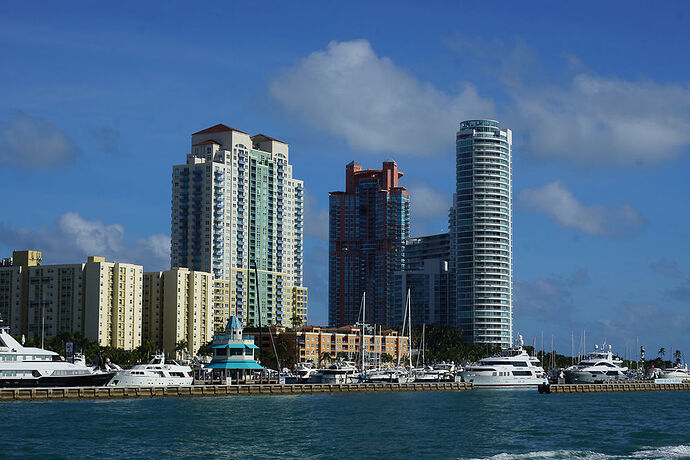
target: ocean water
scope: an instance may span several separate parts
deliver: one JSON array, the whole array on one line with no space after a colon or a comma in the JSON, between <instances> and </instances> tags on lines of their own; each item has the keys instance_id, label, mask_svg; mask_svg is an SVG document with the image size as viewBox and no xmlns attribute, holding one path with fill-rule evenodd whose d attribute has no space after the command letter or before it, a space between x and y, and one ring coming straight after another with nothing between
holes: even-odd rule
<instances>
[{"instance_id":1,"label":"ocean water","mask_svg":"<svg viewBox=\"0 0 690 460\"><path fill-rule=\"evenodd\" d=\"M690 458L690 392L654 392L539 395L536 390L507 391L475 390L464 392L417 392L346 394L232 396L226 397L141 399L97 401L0 402L3 423L0 432L0 458L326 458L379 459L383 458L484 459L547 459Z\"/></svg>"}]
</instances>

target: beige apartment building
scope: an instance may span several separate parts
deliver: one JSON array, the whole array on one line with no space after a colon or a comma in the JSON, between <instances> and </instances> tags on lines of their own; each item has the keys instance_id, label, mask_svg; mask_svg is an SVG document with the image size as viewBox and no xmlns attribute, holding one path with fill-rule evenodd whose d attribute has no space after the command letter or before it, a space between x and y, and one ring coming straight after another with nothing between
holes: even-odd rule
<instances>
[{"instance_id":1,"label":"beige apartment building","mask_svg":"<svg viewBox=\"0 0 690 460\"><path fill-rule=\"evenodd\" d=\"M10 324L11 334L24 335L29 338L52 337L64 331L80 333L102 345L132 350L141 344L141 307L143 266L106 261L103 257L89 257L86 264L69 264L41 265L42 255L40 251L23 251L14 251L12 259L4 259L0 268L0 314L5 324Z\"/></svg>"},{"instance_id":2,"label":"beige apartment building","mask_svg":"<svg viewBox=\"0 0 690 460\"><path fill-rule=\"evenodd\" d=\"M142 286L143 278L143 267L139 265L110 262L106 262L104 258L91 256L85 265L84 272L85 293L84 332L85 336L98 342L102 346L109 346L130 350L141 345Z\"/></svg>"},{"instance_id":3,"label":"beige apartment building","mask_svg":"<svg viewBox=\"0 0 690 460\"><path fill-rule=\"evenodd\" d=\"M186 342L189 353L194 356L200 347L212 340L214 331L214 283L210 273L198 271L191 271L185 268L179 268L166 271L144 273L143 289L142 340L151 340L155 347L172 356L180 342Z\"/></svg>"}]
</instances>

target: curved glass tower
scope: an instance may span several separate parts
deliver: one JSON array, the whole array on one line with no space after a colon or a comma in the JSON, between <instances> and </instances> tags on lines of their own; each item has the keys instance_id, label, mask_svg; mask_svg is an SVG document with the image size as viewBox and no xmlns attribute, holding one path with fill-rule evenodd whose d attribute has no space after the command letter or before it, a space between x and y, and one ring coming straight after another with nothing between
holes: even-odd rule
<instances>
[{"instance_id":1,"label":"curved glass tower","mask_svg":"<svg viewBox=\"0 0 690 460\"><path fill-rule=\"evenodd\" d=\"M456 278L456 326L462 327L464 340L471 343L488 343L509 347L512 342L512 183L511 156L512 132L508 129L502 130L496 120L468 120L462 122L456 137L456 192L450 214L451 258Z\"/></svg>"}]
</instances>

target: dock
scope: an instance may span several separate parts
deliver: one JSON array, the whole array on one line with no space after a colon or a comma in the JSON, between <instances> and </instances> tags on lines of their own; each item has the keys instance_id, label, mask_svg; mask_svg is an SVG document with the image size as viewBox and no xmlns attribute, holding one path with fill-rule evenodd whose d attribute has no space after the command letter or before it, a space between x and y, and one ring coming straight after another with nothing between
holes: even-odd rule
<instances>
[{"instance_id":1,"label":"dock","mask_svg":"<svg viewBox=\"0 0 690 460\"><path fill-rule=\"evenodd\" d=\"M438 382L434 383L401 383L367 384L280 384L261 385L257 384L239 385L197 385L165 387L96 387L14 388L0 388L0 401L27 401L99 399L149 398L164 397L199 397L245 395L273 395L329 393L385 392L420 391L464 391L473 389L473 384L464 382Z\"/></svg>"},{"instance_id":2,"label":"dock","mask_svg":"<svg viewBox=\"0 0 690 460\"><path fill-rule=\"evenodd\" d=\"M686 381L682 383L655 383L651 381L649 382L628 382L612 383L590 384L547 384L539 385L538 389L539 393L549 394L554 393L582 393L605 392L624 392L647 391L677 391L690 390L690 382Z\"/></svg>"}]
</instances>

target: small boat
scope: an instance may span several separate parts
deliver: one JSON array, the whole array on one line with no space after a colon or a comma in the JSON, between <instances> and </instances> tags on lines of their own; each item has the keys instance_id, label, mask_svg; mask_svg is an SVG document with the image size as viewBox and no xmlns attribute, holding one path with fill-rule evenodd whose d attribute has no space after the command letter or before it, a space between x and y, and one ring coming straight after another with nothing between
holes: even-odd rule
<instances>
[{"instance_id":1,"label":"small boat","mask_svg":"<svg viewBox=\"0 0 690 460\"><path fill-rule=\"evenodd\" d=\"M64 387L87 386L104 386L113 376L115 372L103 372L93 367L87 366L84 355L76 353L72 362L65 361L58 353L40 348L32 347L25 347L11 336L7 327L0 326L0 387L6 387L22 388L29 387Z\"/></svg>"},{"instance_id":2,"label":"small boat","mask_svg":"<svg viewBox=\"0 0 690 460\"><path fill-rule=\"evenodd\" d=\"M157 354L146 364L136 365L130 369L118 371L112 378L107 386L124 387L131 387L174 386L191 385L193 382L193 375L191 367L187 365L182 365L175 361L166 362L164 354Z\"/></svg>"},{"instance_id":3,"label":"small boat","mask_svg":"<svg viewBox=\"0 0 690 460\"><path fill-rule=\"evenodd\" d=\"M605 352L604 347L600 350L598 345L595 345L594 351L576 365L565 368L565 375L566 383L572 384L583 383L602 383L612 380L622 380L627 378L628 367L621 367L622 359L613 356L610 344Z\"/></svg>"}]
</instances>

